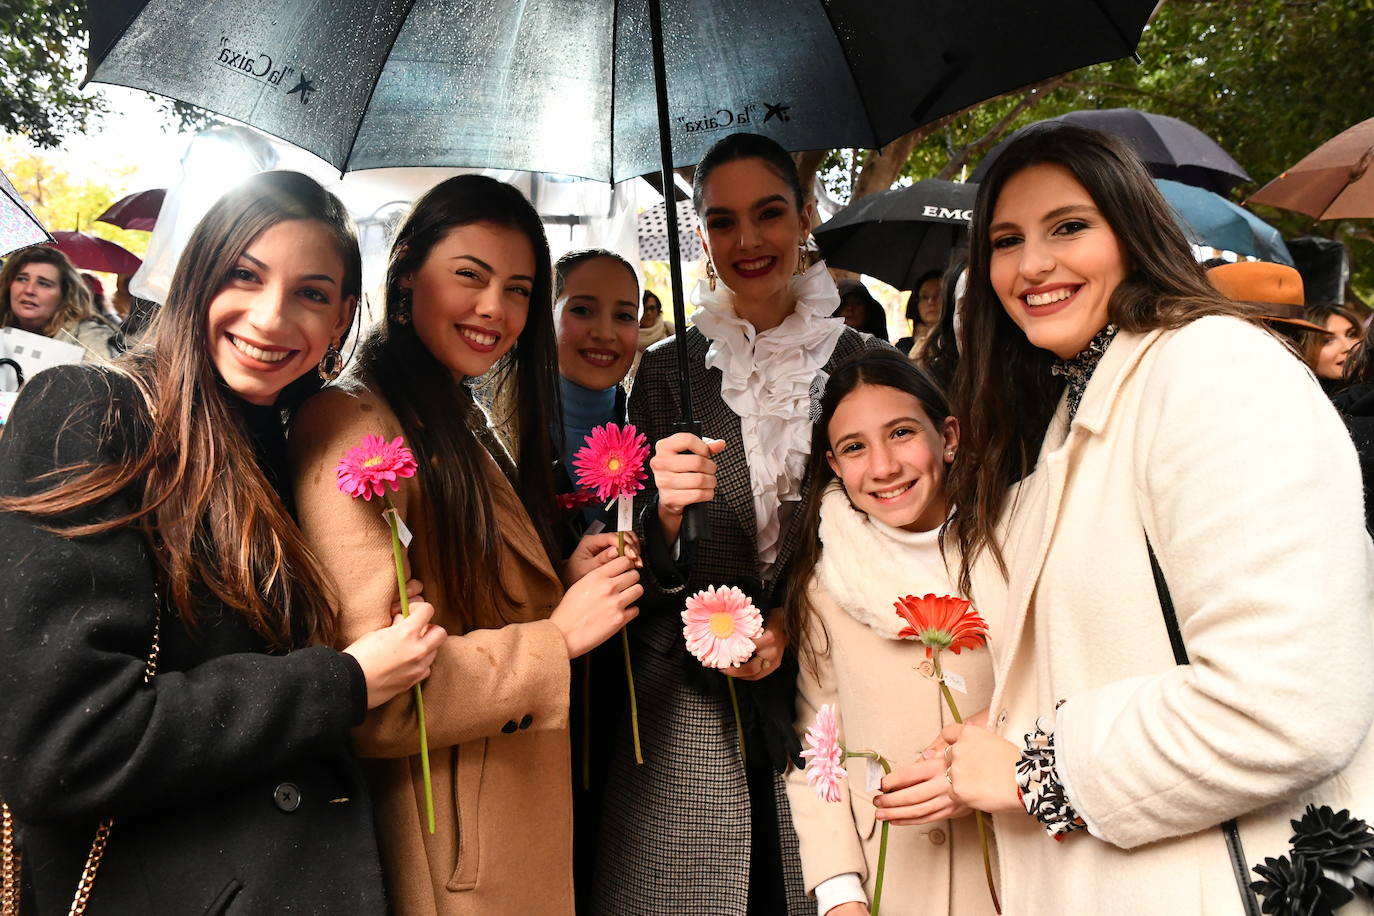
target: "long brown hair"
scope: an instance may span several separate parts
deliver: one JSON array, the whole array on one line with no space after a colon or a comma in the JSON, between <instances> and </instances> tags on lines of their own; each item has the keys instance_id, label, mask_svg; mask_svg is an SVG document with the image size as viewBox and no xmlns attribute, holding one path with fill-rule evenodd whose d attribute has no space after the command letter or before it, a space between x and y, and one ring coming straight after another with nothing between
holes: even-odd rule
<instances>
[{"instance_id":1,"label":"long brown hair","mask_svg":"<svg viewBox=\"0 0 1374 916\"><path fill-rule=\"evenodd\" d=\"M1363 346L1365 331L1361 317L1346 305L1328 304L1307 306L1302 317L1324 329L1332 316L1339 316L1347 320L1358 334L1358 346ZM1303 332L1301 343L1301 356L1308 366L1315 374L1321 351L1327 341L1333 335L1324 331L1309 331ZM1323 380L1323 385L1338 383L1340 380Z\"/></svg>"},{"instance_id":2,"label":"long brown hair","mask_svg":"<svg viewBox=\"0 0 1374 916\"><path fill-rule=\"evenodd\" d=\"M552 521L555 498L553 474L554 436L561 442L561 406L552 304L552 270L548 245L538 214L516 188L484 176L462 175L446 180L424 194L400 229L393 245L387 276L387 319L364 341L359 353L359 370L395 412L419 466L419 481L435 544L444 545L445 559L432 573L450 605L468 616L480 604L499 607L510 597L493 566L502 540L487 483L483 417L466 385L456 384L452 374L422 343L412 324L395 320L408 306L400 281L419 270L436 244L456 227L485 222L519 231L529 239L535 258L535 273L526 323L513 349L484 378L484 388L496 392L494 411L510 410L510 416L493 415L493 424L513 428L517 465L506 470L551 560L557 566ZM462 621L464 630L478 623L470 615ZM504 464L499 445L493 457Z\"/></svg>"},{"instance_id":3,"label":"long brown hair","mask_svg":"<svg viewBox=\"0 0 1374 916\"><path fill-rule=\"evenodd\" d=\"M11 282L23 268L35 263L53 265L59 273L61 300L41 332L44 336L52 337L61 329L70 327L84 319L95 317L92 295L89 288L65 254L58 249L46 246L36 246L14 254L5 263L0 275L0 327L18 326L10 301Z\"/></svg>"},{"instance_id":4,"label":"long brown hair","mask_svg":"<svg viewBox=\"0 0 1374 916\"><path fill-rule=\"evenodd\" d=\"M798 510L800 529L804 534L788 567L783 603L784 628L790 645L797 647L800 657L814 667L810 629L816 614L807 596L807 588L821 556L822 544L819 535L821 505L826 489L836 477L826 457L831 450L828 427L840 403L861 384L885 387L908 393L916 399L932 422L941 428L950 413L945 395L927 373L895 349L870 349L859 352L842 363L828 379L812 426L811 449L803 481L807 495Z\"/></svg>"},{"instance_id":5,"label":"long brown hair","mask_svg":"<svg viewBox=\"0 0 1374 916\"><path fill-rule=\"evenodd\" d=\"M962 355L951 386L955 412L961 419L961 459L952 470L949 483L953 511L948 529L961 553L960 590L968 593L971 565L982 549L989 549L1005 576L1007 566L993 533L1011 486L1033 470L1045 432L1064 389L1064 380L1051 373L1055 355L1033 345L1007 315L990 281L991 244L989 230L996 202L1007 180L1028 167L1050 163L1067 169L1088 192L1120 244L1128 273L1111 295L1108 305L1109 322L1131 333L1177 328L1208 314L1256 319L1255 308L1225 299L1208 283L1170 209L1138 157L1122 142L1101 132L1054 122L1028 131L1005 148L978 188L971 229L968 284L961 327Z\"/></svg>"},{"instance_id":6,"label":"long brown hair","mask_svg":"<svg viewBox=\"0 0 1374 916\"><path fill-rule=\"evenodd\" d=\"M48 519L109 499L131 485L142 491L137 508L116 518L54 529L68 537L92 536L136 524L149 539L164 591L189 629L197 625L195 598L206 591L242 614L256 632L278 649L300 645L305 635L330 643L335 624L324 574L283 503L261 469L243 418L219 378L211 358L207 316L210 305L252 240L282 221L311 220L326 228L346 265L340 298L356 297L361 287L361 261L352 225L341 203L307 176L292 172L266 172L224 195L197 225L176 268L166 303L159 311L142 346L119 360L111 370L127 375L141 393L140 403L101 405L111 426L129 425L128 410L141 433L138 446L124 461L57 470L62 483L37 495L0 500L0 509ZM287 409L320 384L313 371L287 386L277 404Z\"/></svg>"}]
</instances>

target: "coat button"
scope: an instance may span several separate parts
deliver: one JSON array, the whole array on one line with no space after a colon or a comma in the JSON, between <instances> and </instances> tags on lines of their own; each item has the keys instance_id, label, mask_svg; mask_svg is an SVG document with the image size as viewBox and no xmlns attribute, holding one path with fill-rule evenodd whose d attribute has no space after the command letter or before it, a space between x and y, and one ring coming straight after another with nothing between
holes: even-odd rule
<instances>
[{"instance_id":1,"label":"coat button","mask_svg":"<svg viewBox=\"0 0 1374 916\"><path fill-rule=\"evenodd\" d=\"M999 730L1004 727L1008 717L1008 711L1005 707L999 713L996 720L996 728Z\"/></svg>"},{"instance_id":2,"label":"coat button","mask_svg":"<svg viewBox=\"0 0 1374 916\"><path fill-rule=\"evenodd\" d=\"M528 729L532 723L533 719L531 714L526 714L519 722L518 728L522 730Z\"/></svg>"},{"instance_id":3,"label":"coat button","mask_svg":"<svg viewBox=\"0 0 1374 916\"><path fill-rule=\"evenodd\" d=\"M501 731L506 734L512 734L517 730L518 726L514 720L510 720L502 726Z\"/></svg>"},{"instance_id":4,"label":"coat button","mask_svg":"<svg viewBox=\"0 0 1374 916\"><path fill-rule=\"evenodd\" d=\"M945 832L941 829L937 828L930 831L929 835L929 839L931 843L937 846L942 845L946 842L947 837Z\"/></svg>"},{"instance_id":5,"label":"coat button","mask_svg":"<svg viewBox=\"0 0 1374 916\"><path fill-rule=\"evenodd\" d=\"M276 806L284 812L293 812L300 806L301 798L299 789L294 783L286 782L276 786L273 799Z\"/></svg>"}]
</instances>

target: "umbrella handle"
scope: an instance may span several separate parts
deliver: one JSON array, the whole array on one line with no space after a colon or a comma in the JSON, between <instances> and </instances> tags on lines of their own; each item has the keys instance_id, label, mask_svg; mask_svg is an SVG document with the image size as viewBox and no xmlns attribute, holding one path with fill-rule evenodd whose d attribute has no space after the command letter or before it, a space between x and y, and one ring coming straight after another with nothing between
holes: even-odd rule
<instances>
[{"instance_id":1,"label":"umbrella handle","mask_svg":"<svg viewBox=\"0 0 1374 916\"><path fill-rule=\"evenodd\" d=\"M12 359L8 358L0 358L0 366L9 366L14 372L17 382L16 390L22 389L25 381L22 368L19 363Z\"/></svg>"},{"instance_id":2,"label":"umbrella handle","mask_svg":"<svg viewBox=\"0 0 1374 916\"><path fill-rule=\"evenodd\" d=\"M710 538L710 523L708 513L708 505L704 503L697 503L687 507L684 511L679 537L683 550L683 555L690 555L689 551L692 545ZM701 438L705 434L702 425L699 421L684 421L678 424L677 432L686 432Z\"/></svg>"}]
</instances>

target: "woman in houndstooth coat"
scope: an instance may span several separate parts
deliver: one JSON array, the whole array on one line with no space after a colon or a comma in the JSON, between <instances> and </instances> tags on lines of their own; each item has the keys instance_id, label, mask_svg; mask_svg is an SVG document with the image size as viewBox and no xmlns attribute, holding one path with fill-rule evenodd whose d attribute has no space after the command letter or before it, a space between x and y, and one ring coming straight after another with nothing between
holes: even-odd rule
<instances>
[{"instance_id":1,"label":"woman in houndstooth coat","mask_svg":"<svg viewBox=\"0 0 1374 916\"><path fill-rule=\"evenodd\" d=\"M651 482L634 504L647 555L641 618L631 629L644 764L635 763L628 718L622 724L606 791L591 912L616 916L814 914L816 904L805 893L782 775L799 750L792 726L796 663L781 634L782 575L799 539L794 510L804 495L802 477L809 450L809 395L844 358L864 348L887 346L831 318L839 297L823 263L806 269L803 250L811 221L791 159L777 144L758 135L735 134L716 144L697 167L693 200L705 227L709 278L692 293L698 309L687 335L694 412L705 437L673 432L681 415L673 339L652 346L645 354L629 403L630 420L655 444ZM686 597L710 585L735 585L749 593L768 620L753 659L724 673L706 669L685 650L680 616ZM677 543L683 512L692 503L706 503L711 536L691 546ZM748 752L742 757L724 676L735 677Z\"/></svg>"}]
</instances>

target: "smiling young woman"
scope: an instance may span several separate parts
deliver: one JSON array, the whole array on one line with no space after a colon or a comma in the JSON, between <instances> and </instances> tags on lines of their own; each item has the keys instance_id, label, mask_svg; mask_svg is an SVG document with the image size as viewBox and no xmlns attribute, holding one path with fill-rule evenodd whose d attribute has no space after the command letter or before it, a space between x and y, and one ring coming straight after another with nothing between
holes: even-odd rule
<instances>
[{"instance_id":1,"label":"smiling young woman","mask_svg":"<svg viewBox=\"0 0 1374 916\"><path fill-rule=\"evenodd\" d=\"M630 398L629 418L655 445L649 485L636 501L638 528L644 536L650 611L631 630L645 765L636 766L626 734L610 764L592 910L626 915L814 912L794 856L783 854L795 844L781 773L799 746L792 728L795 658L786 651L780 607L782 577L800 535L795 519L810 442L809 387L851 353L881 345L832 318L840 297L824 265L802 261L811 219L791 157L774 142L758 135L736 134L719 141L703 158L695 173L694 202L702 223L712 279L691 293L698 310L686 335L694 407L707 438L674 432L681 415L677 397L675 342L663 340L644 353ZM709 586L741 586L769 618L752 660L723 672L734 679L745 714L746 767L740 753L728 691L719 673L705 671L684 646L681 615L686 597ZM713 536L690 551L673 552L684 509L705 502ZM685 872L683 862L711 863Z\"/></svg>"},{"instance_id":2,"label":"smiling young woman","mask_svg":"<svg viewBox=\"0 0 1374 916\"><path fill-rule=\"evenodd\" d=\"M334 486L334 465L365 434L404 437L420 469L396 497L397 513L414 536L405 553L412 570L426 582L438 622L455 635L441 649L423 689L438 830L425 831L416 714L408 694L374 710L354 735L360 755L374 759L369 773L378 799L378 836L392 904L396 911L440 914L533 913L570 916L573 910L568 661L593 649L635 616L639 588L633 558L615 558L614 534L584 539L565 564L555 543L553 473L559 399L548 246L537 213L517 189L487 177L466 174L441 183L421 197L397 234L387 275L387 318L362 345L357 368L301 408L292 427L292 458L302 529L338 588L342 637L377 625L377 602L396 597L390 532L376 505L348 498ZM505 424L513 429L518 464L498 441L467 384L484 375L492 380L498 405L515 405Z\"/></svg>"},{"instance_id":3,"label":"smiling young woman","mask_svg":"<svg viewBox=\"0 0 1374 916\"><path fill-rule=\"evenodd\" d=\"M963 353L953 387L962 424L961 459L950 476L951 540L961 549L961 585L987 621L998 678L986 726L949 726L933 749L948 747L949 768L925 783L957 803L994 813L1007 913L1044 914L1080 911L1084 901L1107 901L1117 914L1239 912L1239 886L1223 832L1238 819L1242 882L1263 859L1289 854L1290 823L1310 800L1367 817L1374 784L1371 561L1355 453L1340 420L1306 368L1286 347L1210 286L1143 165L1120 141L1082 128L1053 124L1009 144L980 185L972 228ZM898 796L920 781L884 781L895 817L906 817Z\"/></svg>"},{"instance_id":4,"label":"smiling young woman","mask_svg":"<svg viewBox=\"0 0 1374 916\"><path fill-rule=\"evenodd\" d=\"M90 853L97 864L91 912L344 912L381 915L387 911L367 784L350 748L350 731L367 712L423 678L446 633L428 625L434 609L416 601L410 619L389 626L392 598L377 598L376 623L336 649L308 643L332 641L337 631L326 577L293 521L282 414L319 386L324 355L347 337L360 284L360 258L351 223L341 204L311 179L289 171L255 176L217 201L191 235L147 343L106 368L67 366L41 373L24 387L0 444L0 735L0 790L19 823L33 913L65 912ZM114 816L107 830L102 859L91 846L99 823Z\"/></svg>"}]
</instances>

